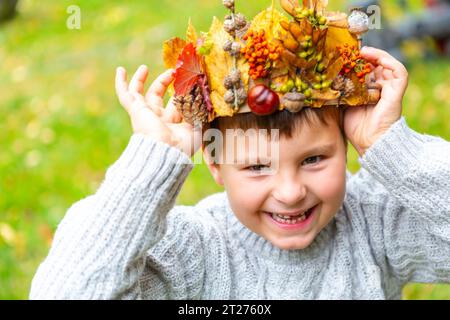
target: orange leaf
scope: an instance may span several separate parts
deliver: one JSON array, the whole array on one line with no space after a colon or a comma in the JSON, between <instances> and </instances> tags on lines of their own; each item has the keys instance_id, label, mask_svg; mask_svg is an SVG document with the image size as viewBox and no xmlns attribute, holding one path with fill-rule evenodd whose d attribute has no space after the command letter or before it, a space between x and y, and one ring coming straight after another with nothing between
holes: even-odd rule
<instances>
[{"instance_id":1,"label":"orange leaf","mask_svg":"<svg viewBox=\"0 0 450 320\"><path fill-rule=\"evenodd\" d=\"M164 42L163 47L163 58L164 64L167 69L171 69L175 68L179 57L181 53L186 45L186 41L183 40L177 37Z\"/></svg>"}]
</instances>

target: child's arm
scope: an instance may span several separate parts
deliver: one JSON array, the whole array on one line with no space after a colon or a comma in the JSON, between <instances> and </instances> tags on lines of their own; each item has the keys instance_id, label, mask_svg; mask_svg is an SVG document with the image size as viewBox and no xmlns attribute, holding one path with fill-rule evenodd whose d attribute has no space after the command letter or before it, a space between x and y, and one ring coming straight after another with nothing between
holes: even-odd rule
<instances>
[{"instance_id":1,"label":"child's arm","mask_svg":"<svg viewBox=\"0 0 450 320\"><path fill-rule=\"evenodd\" d=\"M369 149L361 159L362 167L369 173L358 182L358 190L365 190L358 201L363 208L367 227L367 234L375 245L385 254L388 269L403 285L409 282L450 283L450 143L439 138L418 134L409 128L402 118L378 141ZM383 188L377 188L380 183Z\"/></svg>"},{"instance_id":2,"label":"child's arm","mask_svg":"<svg viewBox=\"0 0 450 320\"><path fill-rule=\"evenodd\" d=\"M117 89L121 102L130 114L135 133L118 161L108 169L105 179L96 194L78 202L70 208L57 230L49 255L39 268L33 280L30 296L33 299L97 299L140 298L139 279L146 265L145 259L147 251L161 240L169 231L173 237L173 223L166 219L175 202L177 194L193 166L188 156L196 149L190 147L194 132L187 123L182 123L174 109L162 109L162 96L172 80L171 71L165 73L156 80L150 89L147 99L153 110L145 103L140 95L147 72L146 68L140 68L128 87L123 70L119 69L117 77ZM186 223L180 220L179 225L185 226L181 238L188 239L194 238L186 228ZM152 291L165 297L164 287ZM168 242L180 247L180 240L173 238ZM177 149L172 141L177 139L181 147ZM187 262L183 267L189 268ZM166 120L159 120L165 116Z\"/></svg>"},{"instance_id":3,"label":"child's arm","mask_svg":"<svg viewBox=\"0 0 450 320\"><path fill-rule=\"evenodd\" d=\"M364 191L359 201L363 207L367 221L368 234L374 244L381 243L390 271L404 283L412 281L423 282L450 282L450 143L438 138L419 134L410 129L401 115L403 96L407 86L408 73L402 64L383 51L367 47L361 54L376 66L375 73L376 80L382 87L381 99L377 106L349 110L346 115L345 128L348 137L360 154L363 168L371 174L368 178L360 178L356 188ZM373 177L385 188L379 189Z\"/></svg>"}]
</instances>

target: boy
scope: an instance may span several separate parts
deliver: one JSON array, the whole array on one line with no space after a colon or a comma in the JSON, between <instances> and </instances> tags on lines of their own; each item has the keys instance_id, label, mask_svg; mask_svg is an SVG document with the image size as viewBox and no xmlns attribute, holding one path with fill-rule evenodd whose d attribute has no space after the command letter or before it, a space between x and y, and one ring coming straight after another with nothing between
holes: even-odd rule
<instances>
[{"instance_id":1,"label":"boy","mask_svg":"<svg viewBox=\"0 0 450 320\"><path fill-rule=\"evenodd\" d=\"M218 129L250 127L280 129L280 153L278 171L269 175L260 170L271 166L249 161L245 165L232 163L218 164L209 161L209 168L216 182L225 186L226 193L209 196L193 207L174 205L176 197L192 166L189 159L200 146L192 142L201 140L199 130L183 122L173 105L164 110L162 97L173 78L173 71L167 71L152 84L145 99L142 95L148 70L140 67L128 86L124 69L118 69L116 83L119 99L130 115L135 134L119 160L107 171L106 178L97 193L72 206L58 228L49 255L39 268L32 285L30 298L122 299L400 299L403 285L409 282L450 282L450 144L444 140L419 134L409 129L401 116L403 96L407 86L407 73L404 67L386 52L366 47L361 54L375 66L375 78L382 87L381 100L375 107L351 108L344 114L330 107L319 110L303 109L298 115L283 118L283 113L272 115L264 124L251 117L222 120L215 123ZM353 144L361 157L362 169L354 177L346 172L346 138Z\"/></svg>"}]
</instances>

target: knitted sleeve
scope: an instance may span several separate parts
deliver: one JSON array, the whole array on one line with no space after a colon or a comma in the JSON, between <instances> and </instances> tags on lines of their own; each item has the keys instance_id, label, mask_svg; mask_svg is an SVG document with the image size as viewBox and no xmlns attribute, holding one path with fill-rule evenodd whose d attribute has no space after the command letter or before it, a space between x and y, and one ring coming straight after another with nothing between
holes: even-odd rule
<instances>
[{"instance_id":1,"label":"knitted sleeve","mask_svg":"<svg viewBox=\"0 0 450 320\"><path fill-rule=\"evenodd\" d=\"M96 299L141 298L141 292L138 283L145 267L147 251L162 239L167 229L167 215L172 208L181 187L192 168L193 164L187 155L175 148L135 133L131 138L127 147L119 159L107 171L105 179L96 193L74 204L68 211L58 227L48 256L39 267L33 280L30 295L30 299Z\"/></svg>"},{"instance_id":2,"label":"knitted sleeve","mask_svg":"<svg viewBox=\"0 0 450 320\"><path fill-rule=\"evenodd\" d=\"M374 186L366 186L366 190L372 188L371 194L367 194L367 198L377 199L374 201L366 201L365 212L376 213L378 217L367 217L368 223L375 223L371 228L379 227L380 232L370 232L374 242L383 240L387 263L394 277L404 284L408 282L450 282L450 143L440 138L419 134L409 128L403 118L390 128L390 130L369 149L361 160L362 167L384 187L385 192L376 192ZM370 180L366 180L365 184L370 184ZM380 221L379 225L374 221Z\"/></svg>"}]
</instances>

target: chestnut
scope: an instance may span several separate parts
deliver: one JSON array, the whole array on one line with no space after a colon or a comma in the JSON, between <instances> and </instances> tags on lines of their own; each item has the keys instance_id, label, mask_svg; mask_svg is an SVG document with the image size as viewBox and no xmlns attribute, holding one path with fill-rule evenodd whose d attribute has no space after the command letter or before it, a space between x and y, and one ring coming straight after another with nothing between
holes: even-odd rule
<instances>
[{"instance_id":1,"label":"chestnut","mask_svg":"<svg viewBox=\"0 0 450 320\"><path fill-rule=\"evenodd\" d=\"M278 110L280 103L279 97L277 93L270 89L266 86L261 84L255 86L249 91L248 96L248 105L252 112L258 115L269 115L273 113Z\"/></svg>"}]
</instances>

